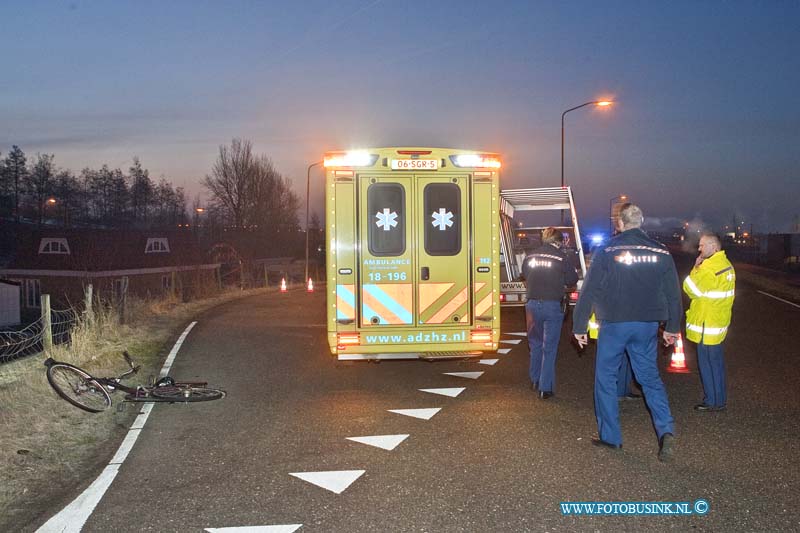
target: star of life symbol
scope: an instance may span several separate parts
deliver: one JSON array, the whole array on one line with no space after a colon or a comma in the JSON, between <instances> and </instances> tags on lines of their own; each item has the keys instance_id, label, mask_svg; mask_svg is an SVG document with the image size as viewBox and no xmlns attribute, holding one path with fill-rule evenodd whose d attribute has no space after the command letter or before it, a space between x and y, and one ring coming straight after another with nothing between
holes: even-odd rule
<instances>
[{"instance_id":1,"label":"star of life symbol","mask_svg":"<svg viewBox=\"0 0 800 533\"><path fill-rule=\"evenodd\" d=\"M448 227L453 226L453 213L448 211L446 212L444 208L440 208L438 212L432 213L433 222L431 222L433 226L438 227L440 231L444 231Z\"/></svg>"},{"instance_id":2,"label":"star of life symbol","mask_svg":"<svg viewBox=\"0 0 800 533\"><path fill-rule=\"evenodd\" d=\"M391 227L394 227L398 225L397 218L398 217L397 213L393 211L391 213L388 208L384 208L382 213L380 212L376 213L376 218L378 219L376 223L377 226L385 231L389 231Z\"/></svg>"}]
</instances>

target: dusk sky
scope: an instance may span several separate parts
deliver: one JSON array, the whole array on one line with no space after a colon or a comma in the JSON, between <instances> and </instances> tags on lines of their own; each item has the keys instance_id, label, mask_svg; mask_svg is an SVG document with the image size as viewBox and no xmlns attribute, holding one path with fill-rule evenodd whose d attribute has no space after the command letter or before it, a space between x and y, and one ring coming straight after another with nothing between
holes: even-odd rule
<instances>
[{"instance_id":1,"label":"dusk sky","mask_svg":"<svg viewBox=\"0 0 800 533\"><path fill-rule=\"evenodd\" d=\"M700 219L720 227L736 214L757 232L789 230L800 208L800 1L641 1L617 2L313 0L275 1L5 1L0 3L0 151L4 157L15 143L32 159L37 152L55 154L56 165L76 171L105 164L127 171L136 155L156 180L163 175L193 196L204 191L198 182L209 172L221 145L238 136L252 141L256 152L268 155L304 199L307 166L328 150L385 146L435 146L493 151L503 154L503 188L559 186L561 112L588 101L610 97L618 103L608 110L585 108L566 114L566 180L574 189L584 227L607 225L610 198L625 193L642 206L647 218ZM313 172L312 210L323 214L320 173Z\"/></svg>"}]
</instances>

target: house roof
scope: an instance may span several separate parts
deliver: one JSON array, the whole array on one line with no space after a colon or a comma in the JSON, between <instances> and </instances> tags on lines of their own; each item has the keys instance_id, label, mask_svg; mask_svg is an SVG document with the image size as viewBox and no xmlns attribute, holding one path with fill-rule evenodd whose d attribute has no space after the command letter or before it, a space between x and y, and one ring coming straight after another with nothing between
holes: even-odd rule
<instances>
[{"instance_id":1,"label":"house roof","mask_svg":"<svg viewBox=\"0 0 800 533\"><path fill-rule=\"evenodd\" d=\"M16 243L16 251L6 268L11 269L64 270L75 271L106 271L204 264L208 262L201 250L193 233L187 230L168 231L70 229L44 228L32 230L23 229L18 232ZM65 239L70 253L39 253L44 239ZM149 239L166 239L169 248L168 252L145 253Z\"/></svg>"}]
</instances>

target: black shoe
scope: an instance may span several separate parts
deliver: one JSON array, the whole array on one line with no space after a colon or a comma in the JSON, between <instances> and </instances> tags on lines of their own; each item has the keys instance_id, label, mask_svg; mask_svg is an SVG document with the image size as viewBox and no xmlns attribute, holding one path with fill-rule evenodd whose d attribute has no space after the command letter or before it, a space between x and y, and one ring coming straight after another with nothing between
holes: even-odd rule
<instances>
[{"instance_id":1,"label":"black shoe","mask_svg":"<svg viewBox=\"0 0 800 533\"><path fill-rule=\"evenodd\" d=\"M538 383L536 382L531 382L531 389L534 391L538 391Z\"/></svg>"},{"instance_id":2,"label":"black shoe","mask_svg":"<svg viewBox=\"0 0 800 533\"><path fill-rule=\"evenodd\" d=\"M725 406L710 406L702 403L694 406L694 410L700 412L715 412L727 410Z\"/></svg>"},{"instance_id":3,"label":"black shoe","mask_svg":"<svg viewBox=\"0 0 800 533\"><path fill-rule=\"evenodd\" d=\"M622 444L617 445L604 441L598 436L594 434L591 439L592 444L599 447L605 447L617 450L622 448Z\"/></svg>"},{"instance_id":4,"label":"black shoe","mask_svg":"<svg viewBox=\"0 0 800 533\"><path fill-rule=\"evenodd\" d=\"M658 459L662 462L669 462L672 460L674 451L674 436L670 433L664 433L659 442L659 446Z\"/></svg>"},{"instance_id":5,"label":"black shoe","mask_svg":"<svg viewBox=\"0 0 800 533\"><path fill-rule=\"evenodd\" d=\"M540 399L545 400L551 398L554 394L550 391L540 391L538 395Z\"/></svg>"},{"instance_id":6,"label":"black shoe","mask_svg":"<svg viewBox=\"0 0 800 533\"><path fill-rule=\"evenodd\" d=\"M643 395L631 392L622 396L618 397L619 400L637 400L642 398L642 396Z\"/></svg>"}]
</instances>

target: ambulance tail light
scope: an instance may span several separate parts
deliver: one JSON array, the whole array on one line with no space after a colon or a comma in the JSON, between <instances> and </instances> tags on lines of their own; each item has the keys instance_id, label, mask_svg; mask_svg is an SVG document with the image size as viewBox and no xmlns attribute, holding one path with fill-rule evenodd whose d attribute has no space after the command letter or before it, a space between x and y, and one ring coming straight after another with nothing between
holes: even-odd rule
<instances>
[{"instance_id":1,"label":"ambulance tail light","mask_svg":"<svg viewBox=\"0 0 800 533\"><path fill-rule=\"evenodd\" d=\"M361 150L355 151L341 152L329 152L325 154L323 161L324 167L369 167L374 165L380 155L371 153Z\"/></svg>"},{"instance_id":2,"label":"ambulance tail light","mask_svg":"<svg viewBox=\"0 0 800 533\"><path fill-rule=\"evenodd\" d=\"M501 303L506 301L506 295L503 293L501 293L500 296L500 301Z\"/></svg>"},{"instance_id":3,"label":"ambulance tail light","mask_svg":"<svg viewBox=\"0 0 800 533\"><path fill-rule=\"evenodd\" d=\"M360 334L357 332L344 332L337 334L337 345L341 350L347 346L354 346L360 344Z\"/></svg>"},{"instance_id":4,"label":"ambulance tail light","mask_svg":"<svg viewBox=\"0 0 800 533\"><path fill-rule=\"evenodd\" d=\"M570 301L573 302L577 302L579 295L579 293L574 291L572 292L570 292L569 297Z\"/></svg>"},{"instance_id":5,"label":"ambulance tail light","mask_svg":"<svg viewBox=\"0 0 800 533\"><path fill-rule=\"evenodd\" d=\"M492 334L491 330L472 330L470 333L470 341L473 343L491 343L492 339Z\"/></svg>"},{"instance_id":6,"label":"ambulance tail light","mask_svg":"<svg viewBox=\"0 0 800 533\"><path fill-rule=\"evenodd\" d=\"M502 167L501 162L497 156L489 154L460 154L458 155L451 155L450 158L451 162L457 167L485 168L498 169Z\"/></svg>"}]
</instances>

